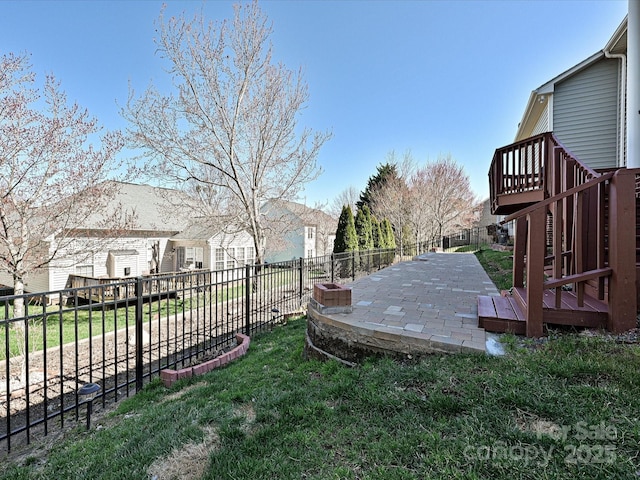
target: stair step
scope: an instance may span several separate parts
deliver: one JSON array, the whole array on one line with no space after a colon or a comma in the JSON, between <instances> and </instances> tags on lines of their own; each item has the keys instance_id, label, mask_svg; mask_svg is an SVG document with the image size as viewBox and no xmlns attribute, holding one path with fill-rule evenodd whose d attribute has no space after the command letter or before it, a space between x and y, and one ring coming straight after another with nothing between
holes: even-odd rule
<instances>
[{"instance_id":1,"label":"stair step","mask_svg":"<svg viewBox=\"0 0 640 480\"><path fill-rule=\"evenodd\" d=\"M478 296L478 322L479 326L489 332L502 333L508 332L520 335L526 334L526 323L521 309L512 297L496 296Z\"/></svg>"},{"instance_id":2,"label":"stair step","mask_svg":"<svg viewBox=\"0 0 640 480\"><path fill-rule=\"evenodd\" d=\"M579 307L575 292L569 291L562 291L560 308L555 308L555 290L545 290L543 293L543 314L545 323L560 325L570 325L591 328L605 328L607 323L608 307L606 303L590 296L585 293L583 305ZM513 297L517 302L519 306L526 305L526 288L513 288Z\"/></svg>"}]
</instances>

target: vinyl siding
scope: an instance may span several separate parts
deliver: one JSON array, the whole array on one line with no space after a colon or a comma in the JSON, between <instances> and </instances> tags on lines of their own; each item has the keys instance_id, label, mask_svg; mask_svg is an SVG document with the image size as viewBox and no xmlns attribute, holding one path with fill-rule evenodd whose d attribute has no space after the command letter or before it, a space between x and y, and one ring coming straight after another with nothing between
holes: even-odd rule
<instances>
[{"instance_id":1,"label":"vinyl siding","mask_svg":"<svg viewBox=\"0 0 640 480\"><path fill-rule=\"evenodd\" d=\"M549 124L549 106L547 106L542 112L535 125L532 131L530 136L536 136L536 135L550 131Z\"/></svg>"},{"instance_id":2,"label":"vinyl siding","mask_svg":"<svg viewBox=\"0 0 640 480\"><path fill-rule=\"evenodd\" d=\"M135 250L139 253L125 262L131 267L131 277L148 272L150 259L147 258L147 238L132 238L112 239L107 241L103 239L85 238L78 239L65 251L61 252L60 258L53 261L49 268L51 273L50 284L46 289L51 290L64 289L67 283L68 275L76 273L75 265L93 265L93 277L109 277L108 266L108 256L109 250ZM124 276L124 264L118 264L117 276ZM161 256L162 254L162 244L167 242L161 242Z\"/></svg>"},{"instance_id":3,"label":"vinyl siding","mask_svg":"<svg viewBox=\"0 0 640 480\"><path fill-rule=\"evenodd\" d=\"M281 234L275 243L275 249L273 240L268 246L266 254L266 262L271 263L282 262L291 260L306 256L305 252L306 230L303 226L298 226L288 231L286 234Z\"/></svg>"},{"instance_id":4,"label":"vinyl siding","mask_svg":"<svg viewBox=\"0 0 640 480\"><path fill-rule=\"evenodd\" d=\"M555 135L577 158L593 168L617 167L618 127L618 101L619 69L617 60L603 59L555 86L553 122Z\"/></svg>"}]
</instances>

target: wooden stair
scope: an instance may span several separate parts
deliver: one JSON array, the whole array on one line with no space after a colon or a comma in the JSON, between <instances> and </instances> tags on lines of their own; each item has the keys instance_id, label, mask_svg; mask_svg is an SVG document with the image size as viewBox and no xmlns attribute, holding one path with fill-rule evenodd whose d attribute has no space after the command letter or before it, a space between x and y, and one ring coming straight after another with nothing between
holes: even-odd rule
<instances>
[{"instance_id":1,"label":"wooden stair","mask_svg":"<svg viewBox=\"0 0 640 480\"><path fill-rule=\"evenodd\" d=\"M587 328L606 328L607 322L608 308L607 304L586 294L584 296L583 306L578 305L576 294L571 291L563 291L561 297L561 308L555 308L555 290L545 290L543 294L543 323L557 325L569 325ZM526 321L524 312L526 303L526 288L513 288L512 295L500 296L478 296L478 325L486 331L500 333L508 332L520 335L526 335Z\"/></svg>"},{"instance_id":2,"label":"wooden stair","mask_svg":"<svg viewBox=\"0 0 640 480\"><path fill-rule=\"evenodd\" d=\"M513 291L510 299L478 298L479 324L490 331L524 331L529 337L543 336L544 324L601 327L617 333L636 327L640 303L640 168L611 168L595 170L575 157L551 131L496 149L491 164L489 177L492 214L504 209L505 222L515 221L516 228L513 271ZM527 281L531 298L527 300Z\"/></svg>"},{"instance_id":3,"label":"wooden stair","mask_svg":"<svg viewBox=\"0 0 640 480\"><path fill-rule=\"evenodd\" d=\"M526 335L526 322L524 318L524 313L514 298L510 296L478 296L478 326L490 332L503 333L511 333L519 335Z\"/></svg>"}]
</instances>

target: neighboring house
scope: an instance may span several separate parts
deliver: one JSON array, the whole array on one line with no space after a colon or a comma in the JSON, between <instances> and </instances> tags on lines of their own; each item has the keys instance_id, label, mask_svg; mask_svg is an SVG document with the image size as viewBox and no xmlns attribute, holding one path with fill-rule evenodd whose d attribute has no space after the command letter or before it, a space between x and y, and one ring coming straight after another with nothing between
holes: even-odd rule
<instances>
[{"instance_id":1,"label":"neighboring house","mask_svg":"<svg viewBox=\"0 0 640 480\"><path fill-rule=\"evenodd\" d=\"M509 222L503 226L499 224L504 220L505 216L503 215L496 215L491 212L491 203L490 199L487 199L481 203L478 221L476 225L481 230L480 234L482 239L486 235L493 238L494 242L505 241L505 239L500 237L501 232L507 235L507 240L514 235L514 229L513 222Z\"/></svg>"},{"instance_id":2,"label":"neighboring house","mask_svg":"<svg viewBox=\"0 0 640 480\"><path fill-rule=\"evenodd\" d=\"M540 86L532 92L517 131L514 143L547 132L553 132L557 139L576 157L594 169L621 167L626 165L626 88L627 20L626 17L603 49Z\"/></svg>"},{"instance_id":3,"label":"neighboring house","mask_svg":"<svg viewBox=\"0 0 640 480\"><path fill-rule=\"evenodd\" d=\"M485 228L498 223L502 220L503 216L499 215L495 215L491 213L491 204L489 198L481 203L481 209L479 219L477 225L480 228Z\"/></svg>"},{"instance_id":4,"label":"neighboring house","mask_svg":"<svg viewBox=\"0 0 640 480\"><path fill-rule=\"evenodd\" d=\"M214 270L218 271L234 269L247 265L253 265L255 258L255 249L253 239L249 233L243 230L233 233L220 232L217 228L194 224L169 239L173 260L173 270L182 271L196 269Z\"/></svg>"},{"instance_id":5,"label":"neighboring house","mask_svg":"<svg viewBox=\"0 0 640 480\"><path fill-rule=\"evenodd\" d=\"M29 275L25 284L26 292L39 292L63 289L69 286L70 275L95 278L124 278L157 273L186 270L199 268L214 269L232 268L254 262L253 239L245 230L234 234L226 234L207 226L203 219L194 217L184 205L189 200L180 191L130 183L119 183L117 196L110 204L107 212L98 212L68 234L71 241L48 266L35 273ZM104 217L115 214L127 219L129 226L126 230L104 229ZM0 282L12 286L12 280L6 272L0 272ZM56 238L54 234L46 240L49 249L56 248Z\"/></svg>"},{"instance_id":6,"label":"neighboring house","mask_svg":"<svg viewBox=\"0 0 640 480\"><path fill-rule=\"evenodd\" d=\"M270 263L285 261L304 257L309 258L331 254L338 222L320 209L311 208L299 203L281 200L273 200L265 203L262 209L266 221L267 243L266 261Z\"/></svg>"}]
</instances>

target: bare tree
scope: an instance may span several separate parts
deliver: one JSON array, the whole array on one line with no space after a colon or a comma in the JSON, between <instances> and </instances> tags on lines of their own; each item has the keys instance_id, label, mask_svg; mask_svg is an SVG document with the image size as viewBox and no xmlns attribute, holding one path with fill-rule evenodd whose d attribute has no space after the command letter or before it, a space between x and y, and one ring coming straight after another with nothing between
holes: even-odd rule
<instances>
[{"instance_id":1,"label":"bare tree","mask_svg":"<svg viewBox=\"0 0 640 480\"><path fill-rule=\"evenodd\" d=\"M83 220L100 209L111 197L116 184L104 181L118 167L115 163L116 153L124 146L120 132L107 132L99 136L101 130L96 120L76 104L69 105L66 96L53 76L47 75L43 86L39 90L27 54L0 56L0 269L11 274L15 294L22 295L27 277L35 274L68 251L75 237L69 233L81 226ZM22 317L24 313L23 301L19 298L14 302L14 317ZM117 218L103 217L104 226Z\"/></svg>"},{"instance_id":2,"label":"bare tree","mask_svg":"<svg viewBox=\"0 0 640 480\"><path fill-rule=\"evenodd\" d=\"M338 196L334 198L330 205L329 210L329 214L333 217L338 218L340 215L344 206L348 206L354 211L358 210L356 205L359 200L360 193L354 186L350 186L342 191Z\"/></svg>"},{"instance_id":3,"label":"bare tree","mask_svg":"<svg viewBox=\"0 0 640 480\"><path fill-rule=\"evenodd\" d=\"M300 235L304 236L302 241L315 250L318 256L329 254L333 251L333 239L335 235L337 224L337 220L333 218L322 210L320 205L309 207L301 203L279 200L267 202L263 207L265 235L268 243L267 251L269 255L278 255L284 252L291 252L292 248L299 247ZM310 228L315 229L315 234L305 229Z\"/></svg>"},{"instance_id":4,"label":"bare tree","mask_svg":"<svg viewBox=\"0 0 640 480\"><path fill-rule=\"evenodd\" d=\"M471 226L474 213L477 209L478 203L471 189L468 175L464 172L464 168L455 161L451 156L447 155L418 169L412 177L410 184L414 201L413 216L415 224L426 234L431 241L438 240L454 231Z\"/></svg>"},{"instance_id":5,"label":"bare tree","mask_svg":"<svg viewBox=\"0 0 640 480\"><path fill-rule=\"evenodd\" d=\"M333 246L337 228L338 220L331 215L317 208L316 207L315 213L317 241L316 242L317 253L319 256L328 255L333 253Z\"/></svg>"},{"instance_id":6,"label":"bare tree","mask_svg":"<svg viewBox=\"0 0 640 480\"><path fill-rule=\"evenodd\" d=\"M297 117L309 98L308 90L300 72L295 73L272 61L272 48L269 40L272 29L256 2L242 6L236 5L233 22L208 23L200 13L189 20L183 16L166 20L162 11L158 23L157 51L170 63L170 72L176 93L165 96L152 86L138 99L132 90L123 115L130 123L130 135L132 146L143 149L146 158L165 179L180 183L187 181L201 186L201 192L214 193L225 200L210 206L228 218L234 217L233 225L240 225L253 236L257 263L263 263L266 242L262 205L268 200L293 200L304 185L320 174L315 161L321 147L330 137L330 133L315 133L308 129L298 129Z\"/></svg>"},{"instance_id":7,"label":"bare tree","mask_svg":"<svg viewBox=\"0 0 640 480\"><path fill-rule=\"evenodd\" d=\"M393 165L397 174L386 176L384 181L371 190L370 197L375 216L388 218L393 226L397 243L401 249L408 240L419 246L422 242L438 243L443 236L464 228L470 227L477 211L478 203L470 187L469 179L462 166L458 165L450 155L440 158L421 167L416 167L410 152L406 152L400 161L392 151L388 156L387 165Z\"/></svg>"}]
</instances>

